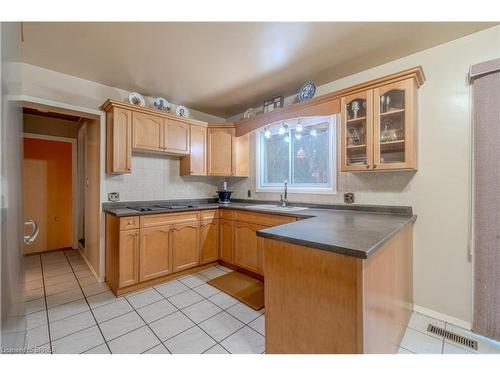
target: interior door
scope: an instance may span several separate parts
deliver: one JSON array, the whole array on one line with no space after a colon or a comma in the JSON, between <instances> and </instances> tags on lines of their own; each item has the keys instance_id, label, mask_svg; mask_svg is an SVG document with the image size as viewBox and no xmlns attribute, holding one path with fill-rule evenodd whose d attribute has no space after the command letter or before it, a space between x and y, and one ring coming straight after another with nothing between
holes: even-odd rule
<instances>
[{"instance_id":1,"label":"interior door","mask_svg":"<svg viewBox=\"0 0 500 375\"><path fill-rule=\"evenodd\" d=\"M38 223L39 231L38 238L31 243L24 245L24 253L37 252L72 247L73 240L72 199L72 143L44 139L24 138L23 182L24 216L26 221L31 219Z\"/></svg>"}]
</instances>

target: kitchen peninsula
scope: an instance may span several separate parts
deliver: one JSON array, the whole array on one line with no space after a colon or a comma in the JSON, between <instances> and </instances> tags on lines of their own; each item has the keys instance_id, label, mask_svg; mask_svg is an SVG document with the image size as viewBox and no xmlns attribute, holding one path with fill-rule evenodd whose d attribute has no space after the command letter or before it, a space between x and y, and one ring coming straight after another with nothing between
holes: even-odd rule
<instances>
[{"instance_id":1,"label":"kitchen peninsula","mask_svg":"<svg viewBox=\"0 0 500 375\"><path fill-rule=\"evenodd\" d=\"M209 199L195 201L112 203L104 204L107 225L106 248L106 281L117 295L139 289L208 267L218 262L226 266L265 280L266 353L352 353L395 352L412 311L412 226L416 218L409 207L343 205L304 207L300 210L273 209L254 201L241 201L223 205Z\"/></svg>"}]
</instances>

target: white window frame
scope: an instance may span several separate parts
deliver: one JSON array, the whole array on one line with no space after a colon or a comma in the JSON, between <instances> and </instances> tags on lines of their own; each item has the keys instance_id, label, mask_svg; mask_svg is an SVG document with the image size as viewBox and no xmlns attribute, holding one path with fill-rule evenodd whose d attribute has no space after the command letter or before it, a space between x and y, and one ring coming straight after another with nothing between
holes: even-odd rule
<instances>
[{"instance_id":1,"label":"white window frame","mask_svg":"<svg viewBox=\"0 0 500 375\"><path fill-rule=\"evenodd\" d=\"M331 116L313 116L319 119L324 119L329 121L330 147L329 151L330 171L331 180L329 186L315 187L311 185L302 187L295 185L288 184L288 191L291 193L318 194L337 194L337 123L338 115L333 115ZM256 192L282 192L284 187L284 183L278 184L268 184L264 186L262 183L262 176L261 171L263 170L262 143L264 128L256 130L256 148L255 152L256 158L256 162L255 167L256 171Z\"/></svg>"}]
</instances>

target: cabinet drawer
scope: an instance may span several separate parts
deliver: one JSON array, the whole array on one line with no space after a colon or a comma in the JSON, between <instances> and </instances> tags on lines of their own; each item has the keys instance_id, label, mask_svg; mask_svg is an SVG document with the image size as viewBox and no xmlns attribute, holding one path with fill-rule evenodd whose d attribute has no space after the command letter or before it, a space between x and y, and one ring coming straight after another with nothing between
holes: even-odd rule
<instances>
[{"instance_id":1,"label":"cabinet drawer","mask_svg":"<svg viewBox=\"0 0 500 375\"><path fill-rule=\"evenodd\" d=\"M205 210L207 211L202 211L200 212L200 216L201 220L210 220L219 218L219 211L217 210Z\"/></svg>"},{"instance_id":2,"label":"cabinet drawer","mask_svg":"<svg viewBox=\"0 0 500 375\"><path fill-rule=\"evenodd\" d=\"M220 218L222 219L233 220L234 218L234 210L222 209L220 211Z\"/></svg>"},{"instance_id":3,"label":"cabinet drawer","mask_svg":"<svg viewBox=\"0 0 500 375\"><path fill-rule=\"evenodd\" d=\"M139 216L135 216L133 217L121 217L120 220L120 230L136 229L139 228Z\"/></svg>"},{"instance_id":4,"label":"cabinet drawer","mask_svg":"<svg viewBox=\"0 0 500 375\"><path fill-rule=\"evenodd\" d=\"M284 224L295 221L295 217L290 216L276 215L264 214L252 212L235 210L234 213L234 220L251 223L258 224L266 226L274 226Z\"/></svg>"},{"instance_id":5,"label":"cabinet drawer","mask_svg":"<svg viewBox=\"0 0 500 375\"><path fill-rule=\"evenodd\" d=\"M194 212L179 213L155 215L141 216L140 223L140 227L143 228L172 224L195 221L199 221L199 210Z\"/></svg>"}]
</instances>

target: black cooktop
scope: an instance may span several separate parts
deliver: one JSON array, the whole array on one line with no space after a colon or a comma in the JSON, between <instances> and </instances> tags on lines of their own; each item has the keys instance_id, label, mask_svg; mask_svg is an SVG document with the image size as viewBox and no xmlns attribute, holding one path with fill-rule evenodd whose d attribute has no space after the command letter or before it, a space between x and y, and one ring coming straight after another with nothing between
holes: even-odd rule
<instances>
[{"instance_id":1,"label":"black cooktop","mask_svg":"<svg viewBox=\"0 0 500 375\"><path fill-rule=\"evenodd\" d=\"M127 206L127 208L133 210L141 212L161 211L166 210L184 209L189 208L195 208L198 206L192 205L143 205L139 206Z\"/></svg>"}]
</instances>

